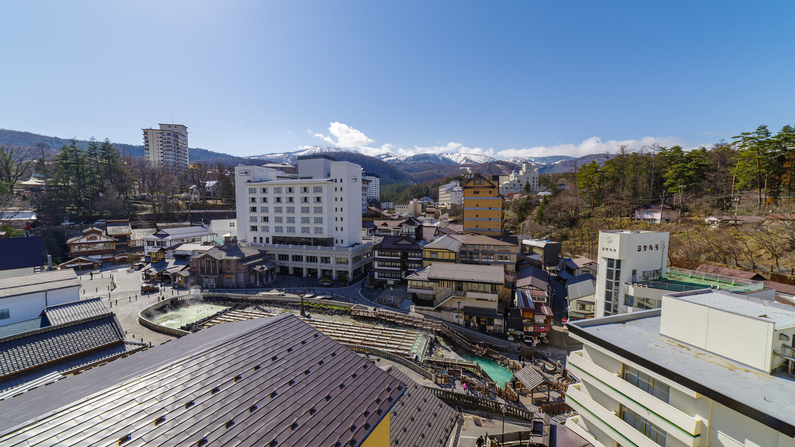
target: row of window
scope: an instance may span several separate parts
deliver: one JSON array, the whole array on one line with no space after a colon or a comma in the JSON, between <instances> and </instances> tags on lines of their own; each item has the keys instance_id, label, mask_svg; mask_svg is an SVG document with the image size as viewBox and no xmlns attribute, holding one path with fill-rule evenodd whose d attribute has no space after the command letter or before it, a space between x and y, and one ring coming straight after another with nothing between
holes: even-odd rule
<instances>
[{"instance_id":1,"label":"row of window","mask_svg":"<svg viewBox=\"0 0 795 447\"><path fill-rule=\"evenodd\" d=\"M307 256L301 255L296 255L278 254L278 260L281 261L304 262L304 258L306 258L306 263L318 263L318 258L321 264L332 264L331 257L308 255ZM347 265L349 260L343 257L339 257L335 259L337 265Z\"/></svg>"},{"instance_id":2,"label":"row of window","mask_svg":"<svg viewBox=\"0 0 795 447\"><path fill-rule=\"evenodd\" d=\"M284 189L288 193L294 193L296 188L294 187L273 187L271 191L275 194L282 194ZM312 193L323 193L323 186L312 186ZM301 193L309 193L309 187L304 186L298 188ZM269 194L269 187L261 187L259 192L263 194ZM255 187L249 187L248 190L249 194L254 194L258 193L257 188Z\"/></svg>"},{"instance_id":3,"label":"row of window","mask_svg":"<svg viewBox=\"0 0 795 447\"><path fill-rule=\"evenodd\" d=\"M314 200L312 200L308 197L301 197L300 203L323 203L322 197L314 197ZM272 203L296 203L293 197L287 197L283 202L282 197L275 197ZM259 203L269 203L268 197L260 197ZM257 198L255 197L249 197L249 203L258 203Z\"/></svg>"},{"instance_id":4,"label":"row of window","mask_svg":"<svg viewBox=\"0 0 795 447\"><path fill-rule=\"evenodd\" d=\"M401 268L402 264L400 261L376 261L376 267L393 268ZM407 263L406 266L409 269L418 269L422 267L422 263Z\"/></svg>"},{"instance_id":5,"label":"row of window","mask_svg":"<svg viewBox=\"0 0 795 447\"><path fill-rule=\"evenodd\" d=\"M286 227L282 226L274 226L273 233L296 233L297 227L290 226ZM300 227L300 234L323 234L323 227L315 227L313 232L311 227ZM267 225L263 226L259 226L253 225L249 227L251 232L270 232L270 226Z\"/></svg>"},{"instance_id":6,"label":"row of window","mask_svg":"<svg viewBox=\"0 0 795 447\"><path fill-rule=\"evenodd\" d=\"M296 223L296 218L289 216L285 218L281 216L276 216L272 218L274 223ZM261 216L259 221L258 220L258 216L250 216L250 222L255 223L260 221L261 222L266 223L270 222L270 216ZM300 217L300 224L308 224L312 223L311 218L309 217ZM323 224L323 217L314 217L314 224Z\"/></svg>"},{"instance_id":7,"label":"row of window","mask_svg":"<svg viewBox=\"0 0 795 447\"><path fill-rule=\"evenodd\" d=\"M278 206L273 207L273 213L295 213L295 207L291 206L284 207ZM300 213L306 214L310 213L310 207L306 206L306 207L301 206L300 209ZM323 207L314 207L313 212L316 214L323 214ZM269 207L260 207L258 212L264 213L269 213ZM249 212L253 213L257 213L258 211L257 206L249 207Z\"/></svg>"}]
</instances>

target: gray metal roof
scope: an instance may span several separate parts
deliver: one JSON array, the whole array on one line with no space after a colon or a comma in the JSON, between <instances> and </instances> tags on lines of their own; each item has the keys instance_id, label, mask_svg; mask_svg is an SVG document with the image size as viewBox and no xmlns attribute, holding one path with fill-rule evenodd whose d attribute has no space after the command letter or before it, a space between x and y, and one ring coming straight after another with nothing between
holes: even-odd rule
<instances>
[{"instance_id":1,"label":"gray metal roof","mask_svg":"<svg viewBox=\"0 0 795 447\"><path fill-rule=\"evenodd\" d=\"M781 423L788 425L791 432L795 425L795 380L788 378L786 372L779 375L762 374L735 361L689 345L685 345L660 334L661 309L657 309L614 316L576 321L567 323L571 333L598 345L653 371L672 381L713 399L777 430L783 430Z\"/></svg>"},{"instance_id":2,"label":"gray metal roof","mask_svg":"<svg viewBox=\"0 0 795 447\"><path fill-rule=\"evenodd\" d=\"M83 319L109 314L112 312L102 303L101 298L93 298L91 299L77 301L46 307L43 312L50 324L54 326L64 324Z\"/></svg>"},{"instance_id":3,"label":"gray metal roof","mask_svg":"<svg viewBox=\"0 0 795 447\"><path fill-rule=\"evenodd\" d=\"M470 264L434 263L429 266L428 278L432 280L446 280L500 284L504 284L505 275L503 267L499 265L495 266Z\"/></svg>"},{"instance_id":4,"label":"gray metal roof","mask_svg":"<svg viewBox=\"0 0 795 447\"><path fill-rule=\"evenodd\" d=\"M33 438L42 445L110 445L129 438L129 445L195 445L200 442L209 445L265 445L304 446L360 445L394 405L407 388L404 384L290 314L218 325L52 384L0 402L0 445L26 445Z\"/></svg>"},{"instance_id":5,"label":"gray metal roof","mask_svg":"<svg viewBox=\"0 0 795 447\"><path fill-rule=\"evenodd\" d=\"M196 237L213 235L214 234L210 228L203 226L193 226L185 227L167 228L159 230L152 235L157 238L165 238L169 237L178 239L181 238Z\"/></svg>"},{"instance_id":6,"label":"gray metal roof","mask_svg":"<svg viewBox=\"0 0 795 447\"><path fill-rule=\"evenodd\" d=\"M14 296L30 293L41 292L47 290L53 290L80 286L80 281L73 270L67 269L65 270L60 270L0 278L0 298L4 298Z\"/></svg>"},{"instance_id":7,"label":"gray metal roof","mask_svg":"<svg viewBox=\"0 0 795 447\"><path fill-rule=\"evenodd\" d=\"M447 445L447 441L454 428L458 415L457 411L440 400L428 389L420 385L397 368L392 367L387 371L407 386L406 392L401 396L396 405L392 407L390 419L390 445L397 446L428 447L437 447Z\"/></svg>"},{"instance_id":8,"label":"gray metal roof","mask_svg":"<svg viewBox=\"0 0 795 447\"><path fill-rule=\"evenodd\" d=\"M460 249L462 242L453 237L449 235L445 235L435 239L434 241L426 245L424 248L433 249L442 249L451 251L457 253Z\"/></svg>"},{"instance_id":9,"label":"gray metal roof","mask_svg":"<svg viewBox=\"0 0 795 447\"><path fill-rule=\"evenodd\" d=\"M549 282L549 276L545 271L533 266L528 266L520 270L517 275L516 287L534 287L544 291L548 290Z\"/></svg>"},{"instance_id":10,"label":"gray metal roof","mask_svg":"<svg viewBox=\"0 0 795 447\"><path fill-rule=\"evenodd\" d=\"M595 278L590 274L586 273L572 278L567 283L567 294L569 300L576 299L581 297L595 294Z\"/></svg>"}]
</instances>

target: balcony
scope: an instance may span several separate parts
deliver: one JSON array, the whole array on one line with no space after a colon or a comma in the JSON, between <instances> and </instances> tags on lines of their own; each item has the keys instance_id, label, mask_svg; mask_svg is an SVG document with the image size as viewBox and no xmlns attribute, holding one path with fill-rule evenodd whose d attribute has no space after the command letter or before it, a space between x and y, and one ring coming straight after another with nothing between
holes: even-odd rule
<instances>
[{"instance_id":1,"label":"balcony","mask_svg":"<svg viewBox=\"0 0 795 447\"><path fill-rule=\"evenodd\" d=\"M594 401L585 389L582 383L569 385L565 400L568 405L580 414L579 417L587 421L587 424L592 425L609 436L616 442L623 446L652 447L660 447L656 443L638 431L633 427L618 417L615 412L609 411Z\"/></svg>"},{"instance_id":2,"label":"balcony","mask_svg":"<svg viewBox=\"0 0 795 447\"><path fill-rule=\"evenodd\" d=\"M617 374L612 373L604 369L585 358L580 350L570 353L568 360L568 368L583 381L594 386L611 398L619 402L647 419L668 433L668 437L674 438L692 447L699 445L699 438L702 428L702 422L700 418L692 417L673 406L663 401L625 381Z\"/></svg>"},{"instance_id":3,"label":"balcony","mask_svg":"<svg viewBox=\"0 0 795 447\"><path fill-rule=\"evenodd\" d=\"M585 421L580 415L576 415L567 419L564 424L566 428L567 428L583 438L592 444L597 447L606 447L601 443L591 434Z\"/></svg>"}]
</instances>

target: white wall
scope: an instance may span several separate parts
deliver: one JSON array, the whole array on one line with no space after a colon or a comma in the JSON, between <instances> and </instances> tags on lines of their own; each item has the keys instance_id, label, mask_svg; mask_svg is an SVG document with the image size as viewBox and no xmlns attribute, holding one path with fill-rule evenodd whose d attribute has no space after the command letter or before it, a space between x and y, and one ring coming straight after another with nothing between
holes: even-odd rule
<instances>
[{"instance_id":1,"label":"white wall","mask_svg":"<svg viewBox=\"0 0 795 447\"><path fill-rule=\"evenodd\" d=\"M237 236L237 219L215 219L210 221L210 227L216 237L221 237L226 234L230 232L233 236Z\"/></svg>"},{"instance_id":2,"label":"white wall","mask_svg":"<svg viewBox=\"0 0 795 447\"><path fill-rule=\"evenodd\" d=\"M31 319L38 317L46 306L50 306L79 300L80 285L67 288L33 293L9 297L0 299L0 309L9 309L10 319L0 320L0 325L8 324Z\"/></svg>"}]
</instances>

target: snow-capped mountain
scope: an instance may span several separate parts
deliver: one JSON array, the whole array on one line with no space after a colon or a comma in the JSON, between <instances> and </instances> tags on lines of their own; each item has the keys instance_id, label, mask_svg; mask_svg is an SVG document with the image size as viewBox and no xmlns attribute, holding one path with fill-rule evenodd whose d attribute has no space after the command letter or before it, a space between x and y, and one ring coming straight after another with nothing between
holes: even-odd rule
<instances>
[{"instance_id":1,"label":"snow-capped mountain","mask_svg":"<svg viewBox=\"0 0 795 447\"><path fill-rule=\"evenodd\" d=\"M316 154L340 152L351 152L360 153L356 150L337 147L321 146L315 146L301 150L281 153L276 153L257 155L246 157L250 159L267 160L282 163L288 163L292 164L296 162L298 156L312 155Z\"/></svg>"},{"instance_id":2,"label":"snow-capped mountain","mask_svg":"<svg viewBox=\"0 0 795 447\"><path fill-rule=\"evenodd\" d=\"M419 154L411 156L405 156L388 153L375 156L383 161L395 164L400 163L427 163L449 165L472 165L495 161L492 157L476 154L443 153L439 154Z\"/></svg>"},{"instance_id":3,"label":"snow-capped mountain","mask_svg":"<svg viewBox=\"0 0 795 447\"><path fill-rule=\"evenodd\" d=\"M574 157L563 155L558 155L554 156L532 157L513 157L504 160L515 164L520 165L525 161L532 163L534 165L542 165L546 166L563 162L569 160L576 158Z\"/></svg>"}]
</instances>

